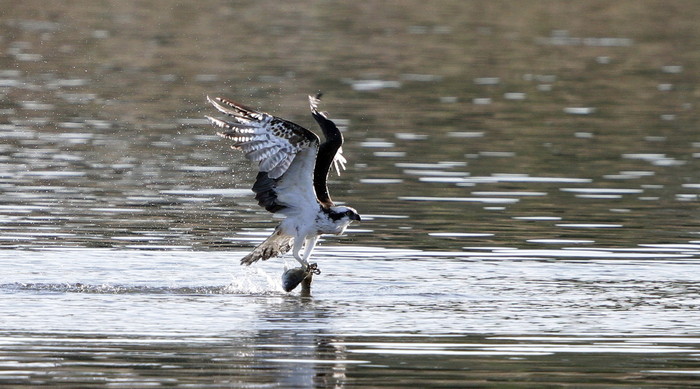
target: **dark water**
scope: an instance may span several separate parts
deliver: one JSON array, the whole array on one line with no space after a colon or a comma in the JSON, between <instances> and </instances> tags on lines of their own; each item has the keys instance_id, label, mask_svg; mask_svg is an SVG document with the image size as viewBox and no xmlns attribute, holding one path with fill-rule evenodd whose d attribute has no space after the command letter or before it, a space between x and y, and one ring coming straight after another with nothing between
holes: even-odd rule
<instances>
[{"instance_id":1,"label":"dark water","mask_svg":"<svg viewBox=\"0 0 700 389\"><path fill-rule=\"evenodd\" d=\"M192 2L0 2L0 366L0 384L20 386L377 387L523 387L573 385L577 387L690 387L700 378L700 271L698 83L700 5L690 1L488 2ZM255 172L202 118L211 113L204 96L223 95L315 129L305 95L325 91L323 106L345 131L348 171L331 179L333 197L357 208L364 218L343 237L325 239L315 256L324 273L315 280L312 298L282 293L279 278L285 265L279 260L242 270L237 259L273 229L275 221L257 207L248 190Z\"/></svg>"}]
</instances>

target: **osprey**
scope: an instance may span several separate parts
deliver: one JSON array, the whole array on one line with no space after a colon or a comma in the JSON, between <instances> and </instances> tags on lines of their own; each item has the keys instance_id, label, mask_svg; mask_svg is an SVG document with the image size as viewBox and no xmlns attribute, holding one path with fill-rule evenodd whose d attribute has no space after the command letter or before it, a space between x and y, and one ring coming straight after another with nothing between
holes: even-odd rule
<instances>
[{"instance_id":1,"label":"osprey","mask_svg":"<svg viewBox=\"0 0 700 389\"><path fill-rule=\"evenodd\" d=\"M292 249L293 256L301 264L303 272L318 271L315 264L309 264L308 260L321 234L341 235L351 222L361 220L359 214L351 207L334 205L327 188L327 177L332 164L339 174L346 161L342 154L343 135L325 113L318 111L319 96L309 96L311 113L323 132L325 140L322 144L316 134L292 122L255 110L221 97L207 99L218 111L231 117L232 121L207 117L214 126L223 129L218 135L235 141L231 148L243 151L248 160L258 163L259 171L252 189L259 204L268 211L285 217L270 236L241 260L241 264L247 265L281 255Z\"/></svg>"}]
</instances>

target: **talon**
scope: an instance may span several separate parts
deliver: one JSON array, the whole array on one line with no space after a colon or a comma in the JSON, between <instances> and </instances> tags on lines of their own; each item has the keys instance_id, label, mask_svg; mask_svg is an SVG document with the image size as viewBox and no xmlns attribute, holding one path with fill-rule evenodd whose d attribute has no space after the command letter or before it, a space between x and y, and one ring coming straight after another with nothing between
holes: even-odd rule
<instances>
[{"instance_id":1,"label":"talon","mask_svg":"<svg viewBox=\"0 0 700 389\"><path fill-rule=\"evenodd\" d=\"M321 273L321 272L316 263L311 263L313 264L309 264L306 271L312 273L316 275L320 275Z\"/></svg>"}]
</instances>

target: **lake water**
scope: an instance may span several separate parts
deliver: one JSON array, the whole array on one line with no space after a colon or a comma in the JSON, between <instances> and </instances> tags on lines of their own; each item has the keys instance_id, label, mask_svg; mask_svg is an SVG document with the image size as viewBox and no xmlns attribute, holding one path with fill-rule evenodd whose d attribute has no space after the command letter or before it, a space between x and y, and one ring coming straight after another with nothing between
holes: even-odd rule
<instances>
[{"instance_id":1,"label":"lake water","mask_svg":"<svg viewBox=\"0 0 700 389\"><path fill-rule=\"evenodd\" d=\"M505 387L692 387L700 381L700 141L698 108L700 3L663 1L421 2L195 2L175 6L170 2L81 2L0 2L0 284L0 385L11 387ZM242 269L237 261L273 230L276 222L251 199L254 168L217 136L202 116L215 113L204 96L225 96L315 129L305 96L323 90L323 108L345 130L348 170L330 179L333 198L356 207L364 218L343 236L324 239L313 256L323 273L315 277L311 296L282 292L280 276L293 259L277 259Z\"/></svg>"}]
</instances>

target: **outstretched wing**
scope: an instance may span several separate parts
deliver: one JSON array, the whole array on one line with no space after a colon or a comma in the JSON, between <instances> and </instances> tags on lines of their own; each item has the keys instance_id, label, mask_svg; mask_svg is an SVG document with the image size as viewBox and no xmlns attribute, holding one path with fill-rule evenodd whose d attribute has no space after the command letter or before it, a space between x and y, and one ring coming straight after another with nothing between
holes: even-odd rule
<instances>
[{"instance_id":1,"label":"outstretched wing","mask_svg":"<svg viewBox=\"0 0 700 389\"><path fill-rule=\"evenodd\" d=\"M276 179L282 176L288 169L297 153L304 149L318 146L319 138L312 132L296 124L263 112L259 112L227 99L218 97L214 99L207 97L209 102L219 111L233 118L234 122L221 120L206 116L214 125L225 130L217 134L223 137L231 139L237 142L231 147L244 151L248 159L259 164L260 171L267 172L270 178Z\"/></svg>"},{"instance_id":2,"label":"outstretched wing","mask_svg":"<svg viewBox=\"0 0 700 389\"><path fill-rule=\"evenodd\" d=\"M342 154L343 136L333 121L328 118L326 113L318 111L318 105L321 95L314 96L309 96L310 106L312 115L321 128L324 134L325 141L320 145L314 171L314 187L318 201L326 207L330 207L334 205L330 196L327 185L327 179L331 164L333 164L337 173L340 174L340 169L344 170L347 161Z\"/></svg>"},{"instance_id":3,"label":"outstretched wing","mask_svg":"<svg viewBox=\"0 0 700 389\"><path fill-rule=\"evenodd\" d=\"M219 111L231 117L234 121L222 120L207 116L213 125L223 129L218 135L235 141L232 147L243 151L248 159L259 164L259 171L253 189L259 204L271 212L286 211L285 213L292 213L311 206L318 207L313 184L313 169L320 141L314 133L296 124L220 97L213 99L207 97L208 101Z\"/></svg>"}]
</instances>

